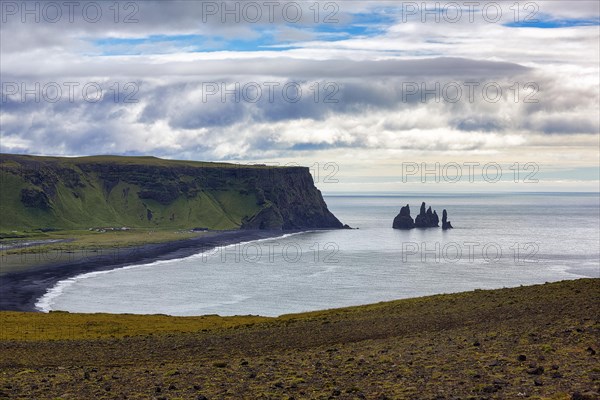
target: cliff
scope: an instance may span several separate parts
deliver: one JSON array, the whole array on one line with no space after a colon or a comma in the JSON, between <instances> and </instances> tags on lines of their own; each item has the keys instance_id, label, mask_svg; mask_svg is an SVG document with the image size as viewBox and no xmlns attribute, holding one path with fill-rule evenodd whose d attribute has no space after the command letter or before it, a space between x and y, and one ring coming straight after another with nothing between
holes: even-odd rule
<instances>
[{"instance_id":1,"label":"cliff","mask_svg":"<svg viewBox=\"0 0 600 400\"><path fill-rule=\"evenodd\" d=\"M0 154L0 231L43 229L76 229L106 226L191 228L200 226L212 229L276 229L341 228L342 224L328 209L307 168L303 167L274 167L270 166L164 160L152 157L132 157L98 156L74 158L44 157L4 154Z\"/></svg>"}]
</instances>

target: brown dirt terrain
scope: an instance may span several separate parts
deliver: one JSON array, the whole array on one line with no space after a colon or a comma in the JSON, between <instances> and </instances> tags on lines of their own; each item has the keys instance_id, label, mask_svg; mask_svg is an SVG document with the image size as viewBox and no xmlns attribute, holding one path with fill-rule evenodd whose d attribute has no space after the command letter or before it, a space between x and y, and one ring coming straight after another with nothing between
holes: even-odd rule
<instances>
[{"instance_id":1,"label":"brown dirt terrain","mask_svg":"<svg viewBox=\"0 0 600 400\"><path fill-rule=\"evenodd\" d=\"M66 318L64 313L38 314L16 313L0 315L4 318L36 318L36 329L48 335L26 340L6 334L0 342L0 398L47 399L427 399L599 399L600 388L600 279L583 279L535 286L435 296L252 321L248 316L236 325L229 318L225 328L214 322L202 329L181 329L181 317L170 332L165 326L165 317L148 316L148 324L137 332L129 326L126 335L107 336L106 330L96 326L98 338L85 337L74 326L69 339L52 340L53 322ZM161 318L160 330L150 334L153 318ZM81 315L81 324L93 325L94 315ZM109 324L105 313L96 324ZM114 324L129 316L114 315ZM67 314L72 324L77 314Z\"/></svg>"}]
</instances>

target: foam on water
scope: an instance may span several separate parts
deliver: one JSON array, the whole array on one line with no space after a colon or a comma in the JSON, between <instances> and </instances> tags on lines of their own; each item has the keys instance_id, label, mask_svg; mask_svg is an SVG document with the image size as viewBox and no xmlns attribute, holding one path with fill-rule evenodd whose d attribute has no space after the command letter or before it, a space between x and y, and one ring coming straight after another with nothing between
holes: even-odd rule
<instances>
[{"instance_id":1,"label":"foam on water","mask_svg":"<svg viewBox=\"0 0 600 400\"><path fill-rule=\"evenodd\" d=\"M162 265L194 260L205 257L216 256L219 248L215 249L210 249L185 257L177 259L160 260L148 263L132 265L101 271L96 271L77 275L58 282L36 301L35 308L40 311L45 312L52 311L52 305L55 299L62 295L66 289L80 281L103 275L134 269L143 268L150 268ZM221 249L236 248L234 247L277 239L282 239L312 231L296 232L273 237L253 240L220 246Z\"/></svg>"}]
</instances>

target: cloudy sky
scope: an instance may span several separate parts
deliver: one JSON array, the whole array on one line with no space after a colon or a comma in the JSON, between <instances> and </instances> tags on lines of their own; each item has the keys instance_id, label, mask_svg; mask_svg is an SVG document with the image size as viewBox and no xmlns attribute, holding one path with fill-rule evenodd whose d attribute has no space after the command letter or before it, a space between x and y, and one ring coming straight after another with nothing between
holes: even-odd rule
<instances>
[{"instance_id":1,"label":"cloudy sky","mask_svg":"<svg viewBox=\"0 0 600 400\"><path fill-rule=\"evenodd\" d=\"M151 155L168 158L248 163L295 164L312 166L317 185L326 192L426 190L430 191L479 190L492 191L599 190L600 136L600 29L598 1L473 2L329 1L203 1L41 2L1 1L0 64L2 91L0 118L0 152L71 156L98 154ZM420 173L429 171L424 184Z\"/></svg>"}]
</instances>

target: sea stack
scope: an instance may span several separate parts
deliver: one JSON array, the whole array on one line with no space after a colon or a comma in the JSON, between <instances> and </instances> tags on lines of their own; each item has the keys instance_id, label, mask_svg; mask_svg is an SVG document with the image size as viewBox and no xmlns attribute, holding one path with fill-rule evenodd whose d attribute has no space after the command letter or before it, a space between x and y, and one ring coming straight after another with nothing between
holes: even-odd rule
<instances>
[{"instance_id":1,"label":"sea stack","mask_svg":"<svg viewBox=\"0 0 600 400\"><path fill-rule=\"evenodd\" d=\"M401 208L400 213L394 218L393 225L393 229L399 229L406 230L413 229L415 226L413 219L410 215L410 209L408 203L406 206Z\"/></svg>"},{"instance_id":2,"label":"sea stack","mask_svg":"<svg viewBox=\"0 0 600 400\"><path fill-rule=\"evenodd\" d=\"M447 220L447 213L446 209L444 209L442 215L442 229L445 230L449 229L453 229L453 228L450 221Z\"/></svg>"},{"instance_id":3,"label":"sea stack","mask_svg":"<svg viewBox=\"0 0 600 400\"><path fill-rule=\"evenodd\" d=\"M395 229L409 230L415 228L426 228L439 227L440 220L436 211L430 206L426 209L426 203L422 202L420 209L419 215L417 215L414 221L410 214L410 209L408 204L401 208L400 212L394 219L392 227ZM444 208L443 212L442 223L442 228L445 230L453 228L449 220L447 222L447 212Z\"/></svg>"},{"instance_id":4,"label":"sea stack","mask_svg":"<svg viewBox=\"0 0 600 400\"><path fill-rule=\"evenodd\" d=\"M415 226L419 228L438 227L439 225L439 218L437 214L432 211L431 206L426 210L426 204L424 201L421 206L419 215L415 218Z\"/></svg>"}]
</instances>

